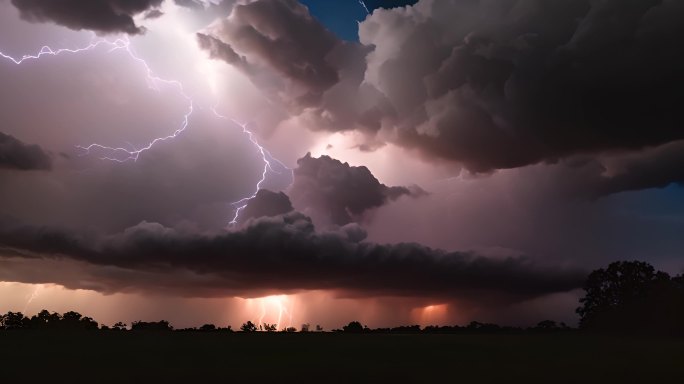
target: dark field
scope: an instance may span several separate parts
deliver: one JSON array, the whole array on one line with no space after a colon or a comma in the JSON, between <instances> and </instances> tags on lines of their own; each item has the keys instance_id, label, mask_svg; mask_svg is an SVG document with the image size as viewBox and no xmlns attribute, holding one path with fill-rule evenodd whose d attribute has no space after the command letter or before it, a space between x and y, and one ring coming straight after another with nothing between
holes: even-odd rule
<instances>
[{"instance_id":1,"label":"dark field","mask_svg":"<svg viewBox=\"0 0 684 384\"><path fill-rule=\"evenodd\" d=\"M603 337L572 333L508 335L485 335L309 334L171 333L137 332L82 332L71 334L29 331L0 332L0 383L12 383L48 380L55 383L92 382L141 383L156 382L267 382L275 383L308 382L324 383L337 382L449 382L472 383L495 382L584 383L675 383L684 381L684 339L656 339Z\"/></svg>"}]
</instances>

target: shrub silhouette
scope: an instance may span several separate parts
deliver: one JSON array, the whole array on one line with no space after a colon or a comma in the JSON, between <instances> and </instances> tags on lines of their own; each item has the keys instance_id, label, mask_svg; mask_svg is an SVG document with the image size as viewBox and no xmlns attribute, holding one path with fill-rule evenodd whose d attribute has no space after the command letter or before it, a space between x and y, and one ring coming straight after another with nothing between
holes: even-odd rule
<instances>
[{"instance_id":1,"label":"shrub silhouette","mask_svg":"<svg viewBox=\"0 0 684 384\"><path fill-rule=\"evenodd\" d=\"M213 324L203 324L198 330L203 332L207 332L216 331L217 327Z\"/></svg>"},{"instance_id":2,"label":"shrub silhouette","mask_svg":"<svg viewBox=\"0 0 684 384\"><path fill-rule=\"evenodd\" d=\"M243 323L240 329L243 332L256 332L257 330L257 328L255 324L250 321L245 322L247 323Z\"/></svg>"},{"instance_id":3,"label":"shrub silhouette","mask_svg":"<svg viewBox=\"0 0 684 384\"><path fill-rule=\"evenodd\" d=\"M136 331L170 331L174 329L171 327L169 322L164 320L156 322L150 322L136 321L131 324L131 330Z\"/></svg>"},{"instance_id":4,"label":"shrub silhouette","mask_svg":"<svg viewBox=\"0 0 684 384\"><path fill-rule=\"evenodd\" d=\"M360 322L356 321L353 321L348 324L349 325L343 326L343 331L349 333L360 333L364 331L364 328Z\"/></svg>"}]
</instances>

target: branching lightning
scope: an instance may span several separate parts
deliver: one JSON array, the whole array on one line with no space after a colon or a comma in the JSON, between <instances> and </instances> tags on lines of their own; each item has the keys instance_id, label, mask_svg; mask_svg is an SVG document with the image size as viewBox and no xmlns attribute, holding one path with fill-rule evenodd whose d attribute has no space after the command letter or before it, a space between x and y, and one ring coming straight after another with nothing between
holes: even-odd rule
<instances>
[{"instance_id":1,"label":"branching lightning","mask_svg":"<svg viewBox=\"0 0 684 384\"><path fill-rule=\"evenodd\" d=\"M244 198L233 203L235 210L235 215L229 224L236 224L239 218L241 212L247 205L249 201L255 198L262 185L266 180L267 175L269 171L277 174L281 174L281 172L275 170L273 163L277 163L279 166L292 172L292 171L281 162L273 157L264 147L259 144L254 135L254 133L247 128L248 124L240 122L234 119L221 115L214 107L212 110L216 117L227 120L241 127L244 134L246 134L251 143L257 148L263 160L264 164L261 178L256 184L254 193L250 196Z\"/></svg>"},{"instance_id":2,"label":"branching lightning","mask_svg":"<svg viewBox=\"0 0 684 384\"><path fill-rule=\"evenodd\" d=\"M280 330L286 315L288 319L287 327L291 326L293 317L292 312L288 307L290 303L289 297L285 295L280 295L278 296L270 296L257 299L260 305L260 314L257 321L258 326L265 324L265 319L268 313L268 306L275 307L277 313L276 324L276 329Z\"/></svg>"},{"instance_id":3,"label":"branching lightning","mask_svg":"<svg viewBox=\"0 0 684 384\"><path fill-rule=\"evenodd\" d=\"M120 38L113 41L102 39L95 40L85 47L73 49L64 48L55 50L44 45L36 55L25 55L20 58L15 58L0 51L0 56L18 65L30 60L38 60L45 56L58 56L64 54L77 54L93 50L101 46L109 47L109 52L124 50L132 60L139 63L145 69L147 85L154 90L159 90L159 84L163 84L177 88L180 94L188 103L187 109L179 128L169 135L155 138L142 147L129 149L121 147L112 147L96 143L75 146L81 151L81 156L90 155L93 150L102 154L99 159L123 163L130 161L136 162L141 154L151 149L158 143L176 138L188 128L191 116L196 108L192 97L185 92L183 85L180 81L164 79L156 76L146 61L135 54L131 47L130 41L126 38ZM227 120L241 127L243 132L261 156L264 166L261 177L255 187L255 192L251 195L233 203L235 213L229 224L236 224L241 212L256 195L265 181L269 172L280 174L273 166L275 162L284 170L291 170L275 158L264 148L258 143L253 132L247 129L248 125L219 114L214 107L213 110L216 117Z\"/></svg>"}]
</instances>

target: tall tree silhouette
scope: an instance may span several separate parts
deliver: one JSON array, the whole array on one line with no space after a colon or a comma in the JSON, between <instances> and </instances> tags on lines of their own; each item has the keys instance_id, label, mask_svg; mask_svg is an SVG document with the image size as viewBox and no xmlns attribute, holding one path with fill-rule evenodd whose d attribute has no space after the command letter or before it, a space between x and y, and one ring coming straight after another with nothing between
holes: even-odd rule
<instances>
[{"instance_id":1,"label":"tall tree silhouette","mask_svg":"<svg viewBox=\"0 0 684 384\"><path fill-rule=\"evenodd\" d=\"M648 263L636 261L622 261L611 263L607 268L593 271L588 277L584 286L586 294L580 301L581 306L576 310L580 317L580 327L584 329L603 331L658 332L682 332L684 316L684 285L680 283L681 277L671 279L667 273L657 271Z\"/></svg>"}]
</instances>

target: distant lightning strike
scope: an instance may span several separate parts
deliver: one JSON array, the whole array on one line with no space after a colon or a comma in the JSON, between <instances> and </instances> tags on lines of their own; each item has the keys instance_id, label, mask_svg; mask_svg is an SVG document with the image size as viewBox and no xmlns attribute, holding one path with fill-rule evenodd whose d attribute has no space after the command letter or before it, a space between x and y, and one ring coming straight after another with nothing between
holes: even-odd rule
<instances>
[{"instance_id":1,"label":"distant lightning strike","mask_svg":"<svg viewBox=\"0 0 684 384\"><path fill-rule=\"evenodd\" d=\"M27 61L40 59L44 56L56 56L64 54L76 54L93 50L101 46L111 47L109 51L124 50L135 61L141 64L145 70L148 86L155 90L159 90L158 84L166 84L177 88L181 95L188 103L187 111L184 115L180 127L171 134L153 139L146 145L139 148L128 149L121 147L111 147L95 143L84 146L78 145L78 149L83 151L82 155L89 155L94 149L105 154L99 159L122 163L130 161L136 162L142 153L151 149L158 143L176 138L188 128L190 118L195 109L195 104L192 98L185 91L183 85L180 81L164 79L156 76L146 61L134 53L127 38L122 38L112 41L101 39L97 40L82 48L70 49L64 48L55 50L45 45L36 55L25 55L20 58L10 56L0 51L0 57L19 65ZM229 224L236 224L241 212L256 195L265 181L269 171L280 174L272 167L272 162L276 162L284 169L289 169L281 162L271 156L269 152L262 147L255 138L253 132L247 129L247 125L219 114L214 107L213 111L216 117L230 121L242 128L242 132L247 135L250 141L255 147L262 158L264 165L261 179L257 183L253 194L232 204L235 208L235 214Z\"/></svg>"},{"instance_id":2,"label":"distant lightning strike","mask_svg":"<svg viewBox=\"0 0 684 384\"><path fill-rule=\"evenodd\" d=\"M26 313L29 307L34 300L39 294L43 287L43 285L41 284L37 284L39 285L36 285L33 291L29 297L24 307L22 313Z\"/></svg>"},{"instance_id":3,"label":"distant lightning strike","mask_svg":"<svg viewBox=\"0 0 684 384\"><path fill-rule=\"evenodd\" d=\"M258 326L265 324L265 319L268 314L268 307L275 307L277 313L276 324L276 329L280 330L286 315L288 318L288 328L292 323L292 311L287 308L290 303L289 297L285 295L278 295L276 296L269 296L256 299L251 299L258 301L260 308L260 314L257 321Z\"/></svg>"}]
</instances>

